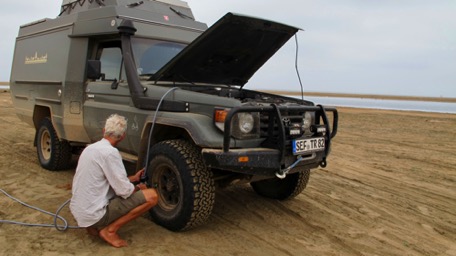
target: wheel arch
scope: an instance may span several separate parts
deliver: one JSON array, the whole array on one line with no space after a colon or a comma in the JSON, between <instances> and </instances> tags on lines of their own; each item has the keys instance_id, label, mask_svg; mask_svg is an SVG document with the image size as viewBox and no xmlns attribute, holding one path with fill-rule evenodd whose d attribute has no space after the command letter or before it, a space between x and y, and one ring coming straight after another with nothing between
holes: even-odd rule
<instances>
[{"instance_id":1,"label":"wheel arch","mask_svg":"<svg viewBox=\"0 0 456 256\"><path fill-rule=\"evenodd\" d=\"M154 129L151 140L150 145L151 146L158 143L162 141L169 140L180 139L188 141L194 144L196 144L189 132L185 129L181 127L165 124L160 124L156 123L153 129ZM143 131L141 138L139 151L137 164L137 168L142 169L144 166L147 152L147 148L150 134L150 130L152 129L152 123L147 123Z\"/></svg>"},{"instance_id":2,"label":"wheel arch","mask_svg":"<svg viewBox=\"0 0 456 256\"><path fill-rule=\"evenodd\" d=\"M51 110L50 107L46 106L39 105L35 105L33 113L33 122L36 129L38 129L40 123L43 118L47 117L51 117L52 120Z\"/></svg>"},{"instance_id":3,"label":"wheel arch","mask_svg":"<svg viewBox=\"0 0 456 256\"><path fill-rule=\"evenodd\" d=\"M51 120L52 123L52 118L51 111L50 107L46 106L39 105L35 105L34 107L33 116L33 122L35 129L35 133L34 146L38 145L37 144L37 142L38 130L41 122L44 118L49 117Z\"/></svg>"}]
</instances>

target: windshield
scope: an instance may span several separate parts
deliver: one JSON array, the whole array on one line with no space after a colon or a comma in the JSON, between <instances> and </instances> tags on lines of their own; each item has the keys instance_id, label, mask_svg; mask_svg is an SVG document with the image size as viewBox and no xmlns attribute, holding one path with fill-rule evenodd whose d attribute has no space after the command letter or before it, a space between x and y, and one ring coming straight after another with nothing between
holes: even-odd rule
<instances>
[{"instance_id":1,"label":"windshield","mask_svg":"<svg viewBox=\"0 0 456 256\"><path fill-rule=\"evenodd\" d=\"M135 58L138 75L150 75L154 74L174 57L187 45L183 44L156 40L151 39L139 38L132 38L132 45L134 57Z\"/></svg>"}]
</instances>

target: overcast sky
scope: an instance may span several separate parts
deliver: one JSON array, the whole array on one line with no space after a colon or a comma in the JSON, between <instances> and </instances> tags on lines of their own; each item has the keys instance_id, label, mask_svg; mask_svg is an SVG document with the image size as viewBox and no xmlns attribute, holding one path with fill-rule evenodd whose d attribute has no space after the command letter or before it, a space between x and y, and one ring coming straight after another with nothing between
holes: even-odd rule
<instances>
[{"instance_id":1,"label":"overcast sky","mask_svg":"<svg viewBox=\"0 0 456 256\"><path fill-rule=\"evenodd\" d=\"M298 65L305 91L376 94L448 97L456 97L456 0L275 0L262 1L256 0L187 0L197 20L211 25L227 12L232 12L265 18L302 28L298 35L299 48ZM46 17L53 18L59 14L61 1L40 0L38 1L7 1L0 10L2 38L0 42L0 82L9 80L15 38L20 25ZM293 38L264 66L257 72L246 86L250 89L275 89L295 91L301 90L295 70L295 58L296 44Z\"/></svg>"}]
</instances>

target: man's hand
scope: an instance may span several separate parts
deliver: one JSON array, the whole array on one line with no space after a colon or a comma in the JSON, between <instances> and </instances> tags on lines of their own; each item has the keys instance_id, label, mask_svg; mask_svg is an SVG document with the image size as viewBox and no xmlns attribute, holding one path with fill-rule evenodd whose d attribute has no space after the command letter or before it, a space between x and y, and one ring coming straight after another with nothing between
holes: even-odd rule
<instances>
[{"instance_id":1,"label":"man's hand","mask_svg":"<svg viewBox=\"0 0 456 256\"><path fill-rule=\"evenodd\" d=\"M149 188L147 187L146 184L141 183L135 186L140 190L144 190Z\"/></svg>"},{"instance_id":2,"label":"man's hand","mask_svg":"<svg viewBox=\"0 0 456 256\"><path fill-rule=\"evenodd\" d=\"M140 170L135 174L136 175L130 176L128 177L130 181L130 182L135 183L140 182L141 177L143 174L145 170L144 168Z\"/></svg>"}]
</instances>

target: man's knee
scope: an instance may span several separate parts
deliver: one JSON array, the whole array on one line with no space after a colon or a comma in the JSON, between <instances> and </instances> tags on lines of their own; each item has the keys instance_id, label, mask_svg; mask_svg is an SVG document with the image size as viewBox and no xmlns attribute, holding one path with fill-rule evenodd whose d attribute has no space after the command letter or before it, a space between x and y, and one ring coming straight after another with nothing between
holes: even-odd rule
<instances>
[{"instance_id":1,"label":"man's knee","mask_svg":"<svg viewBox=\"0 0 456 256\"><path fill-rule=\"evenodd\" d=\"M158 195L155 189L151 188L147 189L141 190L143 193L147 203L151 205L151 207L155 206L158 202Z\"/></svg>"}]
</instances>

